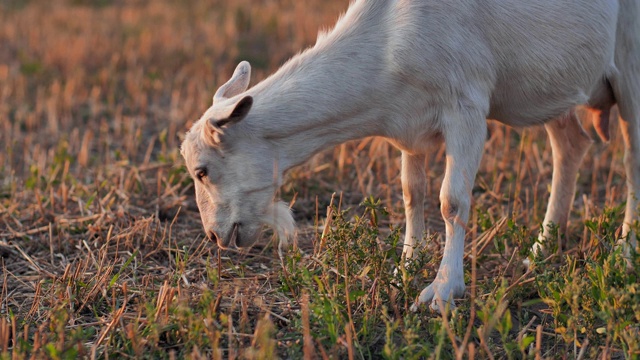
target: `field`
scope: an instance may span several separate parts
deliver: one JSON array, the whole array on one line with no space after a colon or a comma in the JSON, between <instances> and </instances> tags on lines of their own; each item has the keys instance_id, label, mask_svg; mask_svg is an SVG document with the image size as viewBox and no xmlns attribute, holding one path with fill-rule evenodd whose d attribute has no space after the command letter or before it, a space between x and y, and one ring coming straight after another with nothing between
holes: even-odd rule
<instances>
[{"instance_id":1,"label":"field","mask_svg":"<svg viewBox=\"0 0 640 360\"><path fill-rule=\"evenodd\" d=\"M444 171L443 148L434 148L428 159L427 212L428 244L415 261L399 271L403 221L399 152L381 139L366 139L330 149L290 172L280 195L291 203L299 228L298 243L281 264L270 233L248 253L221 251L204 236L190 180L178 150L185 132L209 105L216 88L228 79L239 60L249 60L253 66L252 85L266 77L291 56L314 43L318 29L330 27L349 4L347 0L186 0L0 0L0 359L146 358L235 359L304 358L308 359L535 358L640 358L640 259L634 257L634 269L629 270L614 247L622 220L626 190L622 158L622 140L614 120L609 145L599 141L590 124L584 124L595 140L581 169L571 220L563 248L553 241L551 257L536 260L535 270L527 272L522 263L540 228L551 181L551 150L543 128L513 129L492 122L474 192L465 263L467 295L453 311L440 316L423 306L416 314L408 310L418 293L434 278L441 256L443 227L437 198Z\"/></svg>"}]
</instances>

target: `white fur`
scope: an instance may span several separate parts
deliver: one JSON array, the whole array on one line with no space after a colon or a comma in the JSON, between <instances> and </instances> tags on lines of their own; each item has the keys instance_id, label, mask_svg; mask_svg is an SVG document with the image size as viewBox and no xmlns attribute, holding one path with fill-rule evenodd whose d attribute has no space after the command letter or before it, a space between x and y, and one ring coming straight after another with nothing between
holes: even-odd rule
<instances>
[{"instance_id":1,"label":"white fur","mask_svg":"<svg viewBox=\"0 0 640 360\"><path fill-rule=\"evenodd\" d=\"M640 194L640 0L485 0L423 0L356 0L331 32L320 35L315 46L293 58L269 78L249 89L249 63L241 63L230 81L217 92L213 104L188 133L182 148L188 169L195 178L197 168L208 169L207 177L194 183L205 229L223 246L250 245L262 224L271 224L283 239L293 234L291 214L281 205L274 205L274 195L285 171L307 160L318 151L350 140L370 136L384 136L403 151L402 184L408 220L404 252L410 258L417 239L420 244L424 230L423 207L425 181L424 156L430 142L442 140L446 145L446 171L440 195L442 215L446 224L446 242L442 261L434 282L422 291L416 304L459 297L464 294L463 254L465 227L469 217L470 196L486 137L486 117L514 126L527 126L546 123L554 154L554 168L551 195L541 238L548 236L547 224L565 226L573 197L578 167L590 142L580 125L575 107L585 105L606 114L616 102L619 108L626 150L625 161L628 189L627 210L623 226L624 234L629 234L631 224L638 219L635 194ZM603 130L607 120L602 115L596 128Z\"/></svg>"},{"instance_id":2,"label":"white fur","mask_svg":"<svg viewBox=\"0 0 640 360\"><path fill-rule=\"evenodd\" d=\"M283 253L288 243L288 239L294 235L295 227L295 222L288 206L283 202L276 202L267 213L268 215L261 221L265 224L273 228L276 232L280 241L278 250L280 258L282 259L284 254Z\"/></svg>"}]
</instances>

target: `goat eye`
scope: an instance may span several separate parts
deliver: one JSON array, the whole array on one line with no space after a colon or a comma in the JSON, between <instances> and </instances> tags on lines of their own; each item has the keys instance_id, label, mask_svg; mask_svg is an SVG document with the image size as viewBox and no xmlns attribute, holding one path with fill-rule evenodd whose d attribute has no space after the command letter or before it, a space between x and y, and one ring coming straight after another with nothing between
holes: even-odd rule
<instances>
[{"instance_id":1,"label":"goat eye","mask_svg":"<svg viewBox=\"0 0 640 360\"><path fill-rule=\"evenodd\" d=\"M201 169L196 169L195 174L198 180L203 181L203 180L207 175L207 170L204 168L199 168Z\"/></svg>"}]
</instances>

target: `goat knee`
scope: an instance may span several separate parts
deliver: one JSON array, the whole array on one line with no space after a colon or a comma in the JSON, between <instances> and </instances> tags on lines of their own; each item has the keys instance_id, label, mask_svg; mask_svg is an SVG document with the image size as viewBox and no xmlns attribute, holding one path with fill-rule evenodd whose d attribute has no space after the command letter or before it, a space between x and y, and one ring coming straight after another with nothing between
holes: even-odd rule
<instances>
[{"instance_id":1,"label":"goat knee","mask_svg":"<svg viewBox=\"0 0 640 360\"><path fill-rule=\"evenodd\" d=\"M455 219L455 218L458 214L458 205L454 203L447 201L441 203L441 212L444 219L448 222L453 223Z\"/></svg>"},{"instance_id":2,"label":"goat knee","mask_svg":"<svg viewBox=\"0 0 640 360\"><path fill-rule=\"evenodd\" d=\"M460 222L463 227L466 220L469 205L468 202L461 199L450 198L446 198L441 201L441 213L444 220L449 223L454 224Z\"/></svg>"}]
</instances>

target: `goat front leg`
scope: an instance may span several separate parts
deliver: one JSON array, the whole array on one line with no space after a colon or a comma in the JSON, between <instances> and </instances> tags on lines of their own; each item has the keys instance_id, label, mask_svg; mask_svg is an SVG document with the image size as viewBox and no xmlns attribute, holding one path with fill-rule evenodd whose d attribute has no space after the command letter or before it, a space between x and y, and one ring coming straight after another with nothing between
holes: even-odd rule
<instances>
[{"instance_id":1,"label":"goat front leg","mask_svg":"<svg viewBox=\"0 0 640 360\"><path fill-rule=\"evenodd\" d=\"M463 296L465 291L463 262L465 229L469 216L471 192L481 158L487 130L485 115L482 111L463 109L462 111L443 117L443 133L446 149L446 169L440 195L441 211L446 227L446 239L443 256L439 269L433 282L422 291L411 310L416 311L418 305L431 301L431 308L438 311L440 304L451 302L453 306L452 299Z\"/></svg>"},{"instance_id":2,"label":"goat front leg","mask_svg":"<svg viewBox=\"0 0 640 360\"><path fill-rule=\"evenodd\" d=\"M542 242L551 238L553 234L552 230L554 225L558 226L561 233L565 233L569 214L575 194L577 177L579 168L586 153L593 141L585 131L575 110L571 111L565 115L546 124L545 128L549 136L553 158L553 168L551 192L545 217L542 224L543 228L538 237L538 240L531 249L533 256L542 250ZM524 263L529 265L528 258Z\"/></svg>"},{"instance_id":3,"label":"goat front leg","mask_svg":"<svg viewBox=\"0 0 640 360\"><path fill-rule=\"evenodd\" d=\"M411 259L418 240L418 246L422 246L425 228L424 219L424 203L426 182L425 159L425 154L418 154L414 155L404 151L402 153L402 164L401 177L406 219L406 230L403 251L403 255L405 259Z\"/></svg>"}]
</instances>

